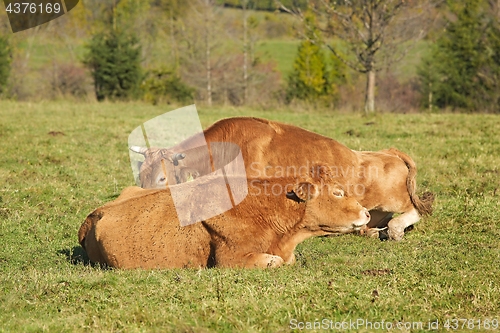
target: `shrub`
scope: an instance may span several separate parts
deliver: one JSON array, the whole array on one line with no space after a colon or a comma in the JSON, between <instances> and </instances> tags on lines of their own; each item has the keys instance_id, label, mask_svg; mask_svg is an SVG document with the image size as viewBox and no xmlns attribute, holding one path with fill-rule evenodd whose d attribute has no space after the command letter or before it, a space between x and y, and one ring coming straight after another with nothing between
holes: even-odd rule
<instances>
[{"instance_id":1,"label":"shrub","mask_svg":"<svg viewBox=\"0 0 500 333\"><path fill-rule=\"evenodd\" d=\"M79 98L86 97L90 91L89 87L90 81L84 68L71 63L60 63L53 61L52 66L48 66L45 72L45 77L48 77L48 81L50 85L50 93L51 97L67 96L71 96Z\"/></svg>"},{"instance_id":2,"label":"shrub","mask_svg":"<svg viewBox=\"0 0 500 333\"><path fill-rule=\"evenodd\" d=\"M193 102L193 97L194 89L186 85L175 72L175 71L164 68L157 69L153 69L148 72L145 79L140 86L145 100L154 104L162 102L170 103L174 101L185 103L186 102Z\"/></svg>"},{"instance_id":3,"label":"shrub","mask_svg":"<svg viewBox=\"0 0 500 333\"><path fill-rule=\"evenodd\" d=\"M404 82L400 82L394 73L388 71L387 73L380 73L377 84L378 100L379 109L391 112L399 112L406 113L414 110L418 110L420 105L419 104L420 97L418 82L414 79Z\"/></svg>"},{"instance_id":4,"label":"shrub","mask_svg":"<svg viewBox=\"0 0 500 333\"><path fill-rule=\"evenodd\" d=\"M141 50L138 40L134 34L111 30L110 31L94 35L87 47L89 51L84 60L84 64L90 69L94 82L94 87L97 100L101 101L105 99L127 99L135 96L137 92L141 76L140 58Z\"/></svg>"}]
</instances>

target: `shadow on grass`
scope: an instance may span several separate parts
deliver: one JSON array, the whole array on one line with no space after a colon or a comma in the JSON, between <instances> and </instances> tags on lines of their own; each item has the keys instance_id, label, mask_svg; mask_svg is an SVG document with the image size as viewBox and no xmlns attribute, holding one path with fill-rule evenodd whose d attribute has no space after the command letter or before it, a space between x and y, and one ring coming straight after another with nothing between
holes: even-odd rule
<instances>
[{"instance_id":1,"label":"shadow on grass","mask_svg":"<svg viewBox=\"0 0 500 333\"><path fill-rule=\"evenodd\" d=\"M61 254L65 255L67 260L72 264L75 265L92 265L84 249L80 246L76 246L71 249L67 249L59 250L58 253Z\"/></svg>"},{"instance_id":2,"label":"shadow on grass","mask_svg":"<svg viewBox=\"0 0 500 333\"><path fill-rule=\"evenodd\" d=\"M67 261L76 266L77 265L89 266L106 270L111 268L104 264L96 263L92 263L86 253L84 249L80 246L76 246L70 249L57 250L58 254L62 254L66 256Z\"/></svg>"}]
</instances>

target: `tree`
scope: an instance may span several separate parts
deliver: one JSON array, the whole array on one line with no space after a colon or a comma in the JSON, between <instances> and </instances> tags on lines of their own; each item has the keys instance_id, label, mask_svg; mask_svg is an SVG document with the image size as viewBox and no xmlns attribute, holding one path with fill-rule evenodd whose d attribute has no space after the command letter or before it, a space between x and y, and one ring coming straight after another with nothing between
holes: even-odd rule
<instances>
[{"instance_id":1,"label":"tree","mask_svg":"<svg viewBox=\"0 0 500 333\"><path fill-rule=\"evenodd\" d=\"M207 105L211 106L214 98L214 81L213 77L214 67L214 56L213 51L220 46L220 38L221 32L217 23L218 16L219 12L214 0L197 0L192 3L192 14L187 16L180 25L179 40L177 44L178 49L180 67L188 79L192 86L198 87L203 86L205 91L204 95ZM203 76L199 75L203 72Z\"/></svg>"},{"instance_id":2,"label":"tree","mask_svg":"<svg viewBox=\"0 0 500 333\"><path fill-rule=\"evenodd\" d=\"M500 0L496 0L495 2L490 1L490 6L492 10L489 22L488 37L488 46L491 64L489 67L480 71L480 75L489 78L488 83L490 93L491 101L490 105L496 112L500 112Z\"/></svg>"},{"instance_id":3,"label":"tree","mask_svg":"<svg viewBox=\"0 0 500 333\"><path fill-rule=\"evenodd\" d=\"M248 11L240 13L246 17L246 43L244 38L245 30L241 19L237 20L226 15L216 6L214 1L197 0L192 2L191 13L178 20L176 35L179 59L178 73L184 82L195 89L194 99L204 101L208 104L213 103L230 104L234 105L267 103L272 99L279 88L279 73L274 70L274 65L269 62L262 62L255 52L259 20L253 15L249 15Z\"/></svg>"},{"instance_id":4,"label":"tree","mask_svg":"<svg viewBox=\"0 0 500 333\"><path fill-rule=\"evenodd\" d=\"M243 82L244 96L243 101L244 99L244 104L248 103L248 23L247 10L248 0L241 0L243 16L243 51L244 55L243 66Z\"/></svg>"},{"instance_id":5,"label":"tree","mask_svg":"<svg viewBox=\"0 0 500 333\"><path fill-rule=\"evenodd\" d=\"M298 53L293 66L293 71L288 78L287 101L290 101L294 98L311 101L326 94L326 68L321 50L321 48L317 45L306 40L301 43L298 49Z\"/></svg>"},{"instance_id":6,"label":"tree","mask_svg":"<svg viewBox=\"0 0 500 333\"><path fill-rule=\"evenodd\" d=\"M327 79L326 66L324 56L321 50L320 43L316 35L316 41L312 41L311 37L318 32L310 29L307 33L308 38L301 42L293 66L293 71L288 77L288 86L286 98L289 103L294 98L312 101L327 93ZM306 25L310 24L314 19L311 15L307 15L305 21Z\"/></svg>"},{"instance_id":7,"label":"tree","mask_svg":"<svg viewBox=\"0 0 500 333\"><path fill-rule=\"evenodd\" d=\"M293 66L293 70L288 79L288 87L286 97L288 102L295 98L311 101L316 101L319 99L333 101L336 97L337 91L335 81L339 81L336 76L342 76L341 69L342 65L337 62L333 61L333 68L328 68L322 48L322 43L320 39L320 34L314 27L315 23L314 16L310 14L305 14L305 24L311 28L306 30L306 39L301 42Z\"/></svg>"},{"instance_id":8,"label":"tree","mask_svg":"<svg viewBox=\"0 0 500 333\"><path fill-rule=\"evenodd\" d=\"M9 43L7 38L0 36L0 93L3 93L4 88L7 83L10 72L11 62L11 52Z\"/></svg>"},{"instance_id":9,"label":"tree","mask_svg":"<svg viewBox=\"0 0 500 333\"><path fill-rule=\"evenodd\" d=\"M141 77L140 54L141 50L136 37L132 34L125 33L121 31L110 30L106 32L94 35L87 47L88 53L85 58L84 63L91 71L94 82L94 86L97 100L101 101L106 98L113 99L124 99L132 97L136 91Z\"/></svg>"},{"instance_id":10,"label":"tree","mask_svg":"<svg viewBox=\"0 0 500 333\"><path fill-rule=\"evenodd\" d=\"M376 72L381 70L402 59L408 50L408 41L422 37L427 26L423 21L424 14L428 14L423 6L431 6L427 0L416 0L412 1L402 0L348 0L342 1L318 0L309 0L309 6L318 17L316 28L321 30L329 36L335 36L347 44L347 52L341 53L338 47L331 44L326 44L334 55L355 71L366 74L365 112L375 112L375 84ZM283 10L292 11L282 5ZM300 16L301 12L294 12Z\"/></svg>"},{"instance_id":11,"label":"tree","mask_svg":"<svg viewBox=\"0 0 500 333\"><path fill-rule=\"evenodd\" d=\"M221 27L221 21L222 17L214 0L198 0L192 3L192 14L186 16L179 25L180 26L177 46L178 50L181 74L187 83L192 86L203 92L199 95L210 106L216 97L216 93L217 89L214 75L217 70L222 67L223 63L221 53L216 51L221 47L225 32Z\"/></svg>"},{"instance_id":12,"label":"tree","mask_svg":"<svg viewBox=\"0 0 500 333\"><path fill-rule=\"evenodd\" d=\"M500 106L500 44L499 34L500 30L498 21L492 11L488 10L487 3L483 0L467 0L460 3L450 2L449 6L456 19L448 22L445 32L437 41L434 48L428 57L424 59L423 64L418 71L424 97L424 104L430 107L434 104L439 107L449 107L466 109L499 110Z\"/></svg>"},{"instance_id":13,"label":"tree","mask_svg":"<svg viewBox=\"0 0 500 333\"><path fill-rule=\"evenodd\" d=\"M188 12L189 7L193 5L194 0L154 0L152 3L152 7L155 12L159 12L159 16L155 17L154 21L157 25L162 26L162 20L167 17L168 23L164 25L164 29L168 32L168 36L170 45L172 61L174 63L174 67L179 67L179 59L176 32L176 27L179 23L180 19ZM158 38L154 38L155 41Z\"/></svg>"},{"instance_id":14,"label":"tree","mask_svg":"<svg viewBox=\"0 0 500 333\"><path fill-rule=\"evenodd\" d=\"M248 13L249 5L255 5L255 2L247 0L241 0L241 5L243 16L243 104L248 104L249 100L250 88L252 76L251 70L255 65L254 50L255 52L255 45L258 39L256 32L256 28L258 27L259 23L258 19L254 16L249 16Z\"/></svg>"},{"instance_id":15,"label":"tree","mask_svg":"<svg viewBox=\"0 0 500 333\"><path fill-rule=\"evenodd\" d=\"M214 17L213 12L214 4L212 0L205 0L203 9L204 15L204 27L205 35L204 33L205 45L205 63L206 67L207 87L207 102L208 106L212 106L212 74L211 59L211 55L213 32Z\"/></svg>"}]
</instances>

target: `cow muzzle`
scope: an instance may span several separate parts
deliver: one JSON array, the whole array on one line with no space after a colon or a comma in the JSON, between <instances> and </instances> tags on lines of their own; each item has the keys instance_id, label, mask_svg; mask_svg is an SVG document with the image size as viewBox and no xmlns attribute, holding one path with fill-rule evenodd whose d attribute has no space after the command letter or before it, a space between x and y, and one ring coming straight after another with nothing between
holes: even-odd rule
<instances>
[{"instance_id":1,"label":"cow muzzle","mask_svg":"<svg viewBox=\"0 0 500 333\"><path fill-rule=\"evenodd\" d=\"M353 226L354 230L358 231L370 221L370 217L371 217L369 212L365 207L360 213L360 218L353 223Z\"/></svg>"}]
</instances>

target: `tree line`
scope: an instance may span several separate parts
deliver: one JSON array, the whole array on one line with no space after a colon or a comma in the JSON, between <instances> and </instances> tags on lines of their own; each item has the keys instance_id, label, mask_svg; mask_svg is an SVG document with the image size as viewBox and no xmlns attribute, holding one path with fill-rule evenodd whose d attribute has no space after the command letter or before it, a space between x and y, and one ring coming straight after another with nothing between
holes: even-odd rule
<instances>
[{"instance_id":1,"label":"tree line","mask_svg":"<svg viewBox=\"0 0 500 333\"><path fill-rule=\"evenodd\" d=\"M72 19L84 22L79 29L86 31L79 37L85 39L85 55L78 60L91 75L96 100L144 99L152 103L174 102L185 103L194 101L208 104L249 105L300 103L337 107L356 77L365 77L365 85L356 87L356 95L364 94L364 108L367 113L376 111L376 100L395 92L406 93L390 82L392 77L384 74L399 62L404 62L406 54L416 45L425 45L428 51L417 66L417 75L408 84L418 97L412 103L423 109L458 109L471 111L500 112L500 0L467 0L440 2L428 0L370 0L330 2L326 0L282 1L235 0L229 1L203 0L152 0L147 2L135 0L89 0ZM275 37L276 31L281 31L281 38L293 35L301 39L290 73L283 79L272 61L262 59L255 48L259 40ZM9 78L15 58L8 34L0 37L0 93L9 98ZM73 76L84 77L80 71L68 65L60 67L55 84L59 90L69 89L71 94L78 94ZM160 45L156 39L163 39L168 46L168 52L163 52L164 59L153 59ZM277 9L286 14L292 23L286 25L274 16ZM239 8L229 16L223 14L222 6ZM255 15L254 9L270 11L263 16Z\"/></svg>"},{"instance_id":2,"label":"tree line","mask_svg":"<svg viewBox=\"0 0 500 333\"><path fill-rule=\"evenodd\" d=\"M461 3L449 1L448 6L453 17L447 20L445 32L438 37L429 54L423 60L419 68L419 77L423 94L422 105L430 109L435 108L458 108L468 110L478 110L494 112L500 112L500 1L467 0Z\"/></svg>"},{"instance_id":3,"label":"tree line","mask_svg":"<svg viewBox=\"0 0 500 333\"><path fill-rule=\"evenodd\" d=\"M238 12L238 18L223 16L222 8L215 0L167 1L152 1L148 10L156 13L155 26L149 26L148 37L135 31L145 31L136 27L146 11L144 4L139 10L133 6L137 2L124 0L109 3L102 12L104 24L100 27L99 32L92 35L87 46L87 52L83 62L90 71L93 79L97 99L128 99L141 97L153 103L202 101L209 105L216 104L225 104L238 105L258 103L267 103L274 98L279 89L279 74L272 63L262 60L256 55L255 48L258 37L259 22L249 11L252 4L248 1L241 1L242 7ZM151 41L151 37L165 40L170 51L161 62L144 59L145 49L154 50L155 45Z\"/></svg>"}]
</instances>

